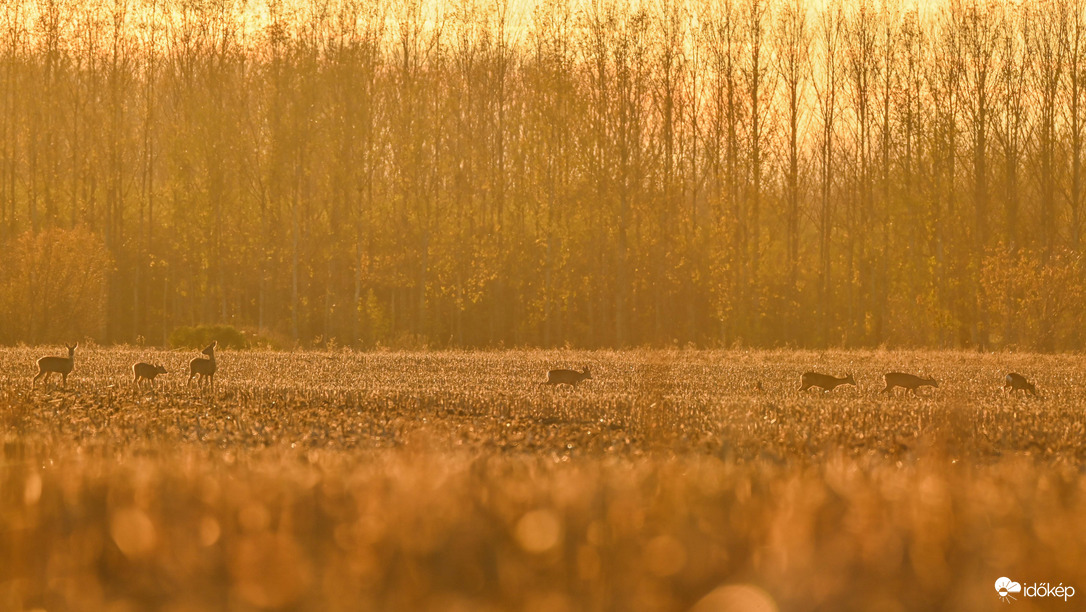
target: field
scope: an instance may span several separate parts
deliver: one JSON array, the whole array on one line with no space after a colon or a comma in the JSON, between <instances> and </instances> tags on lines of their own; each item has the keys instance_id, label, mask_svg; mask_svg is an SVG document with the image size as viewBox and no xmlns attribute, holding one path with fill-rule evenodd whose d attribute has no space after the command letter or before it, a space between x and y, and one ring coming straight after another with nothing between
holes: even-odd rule
<instances>
[{"instance_id":1,"label":"field","mask_svg":"<svg viewBox=\"0 0 1086 612\"><path fill-rule=\"evenodd\" d=\"M993 585L998 577L1081 589L1070 599L1017 597L1014 610L1077 609L1086 593L1086 356L947 352L655 351L350 352L221 352L215 392L186 386L183 368L194 353L80 346L68 385L30 388L34 358L60 349L0 349L0 610L139 610L612 611L992 610L1002 605ZM881 396L882 373L891 369L934 375L941 385L914 396ZM842 387L830 394L797 392L799 374L808 369L855 375L860 388ZM594 375L577 389L540 387L547 368L587 366ZM133 389L129 365L137 360L159 360L169 369L154 391ZM1034 379L1044 399L1006 396L998 387L1011 369Z\"/></svg>"}]
</instances>

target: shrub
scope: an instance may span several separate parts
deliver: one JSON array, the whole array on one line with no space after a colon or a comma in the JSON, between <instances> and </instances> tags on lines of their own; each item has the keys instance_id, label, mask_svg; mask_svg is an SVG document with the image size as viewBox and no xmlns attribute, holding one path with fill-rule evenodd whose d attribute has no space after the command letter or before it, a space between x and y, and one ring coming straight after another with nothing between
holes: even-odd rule
<instances>
[{"instance_id":1,"label":"shrub","mask_svg":"<svg viewBox=\"0 0 1086 612\"><path fill-rule=\"evenodd\" d=\"M69 342L104 336L109 276L112 260L102 238L85 228L70 229L50 228L36 233L28 231L4 247L4 262L0 266L0 342L25 341L32 343L52 343Z\"/></svg>"},{"instance_id":2,"label":"shrub","mask_svg":"<svg viewBox=\"0 0 1086 612\"><path fill-rule=\"evenodd\" d=\"M1064 250L1056 250L1047 254L1026 249L1014 251L1000 249L990 253L984 260L982 279L983 292L995 336L1003 346L1021 345L1045 351L1066 349L1081 345L1079 332L1086 317L1086 311L1083 307L1084 292L1081 283L1084 272L1084 261L1079 254Z\"/></svg>"},{"instance_id":3,"label":"shrub","mask_svg":"<svg viewBox=\"0 0 1086 612\"><path fill-rule=\"evenodd\" d=\"M260 343L251 338L244 332L232 326L226 325L199 325L197 326L176 328L170 333L169 340L170 345L175 348L187 348L202 349L213 341L217 341L220 348L244 349Z\"/></svg>"}]
</instances>

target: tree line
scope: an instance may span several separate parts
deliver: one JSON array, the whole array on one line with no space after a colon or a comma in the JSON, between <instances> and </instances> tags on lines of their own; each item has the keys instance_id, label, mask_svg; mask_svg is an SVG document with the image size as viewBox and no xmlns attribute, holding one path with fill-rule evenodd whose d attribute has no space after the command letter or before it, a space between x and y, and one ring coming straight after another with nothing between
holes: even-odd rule
<instances>
[{"instance_id":1,"label":"tree line","mask_svg":"<svg viewBox=\"0 0 1086 612\"><path fill-rule=\"evenodd\" d=\"M629 346L633 345L954 346L1072 349L1085 346L1082 245L1086 130L1086 7L1083 0L899 2L895 0L810 4L800 0L610 1L541 0L529 6L507 0L454 1L280 0L11 0L0 12L0 342L43 342L88 337L107 342L165 343L172 329L199 324L232 325L287 344L374 346Z\"/></svg>"}]
</instances>

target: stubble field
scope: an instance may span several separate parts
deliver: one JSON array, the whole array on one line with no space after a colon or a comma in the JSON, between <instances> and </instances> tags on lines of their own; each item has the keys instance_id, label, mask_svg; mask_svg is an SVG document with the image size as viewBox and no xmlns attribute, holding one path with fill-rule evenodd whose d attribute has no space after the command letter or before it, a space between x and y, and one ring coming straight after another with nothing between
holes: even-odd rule
<instances>
[{"instance_id":1,"label":"stubble field","mask_svg":"<svg viewBox=\"0 0 1086 612\"><path fill-rule=\"evenodd\" d=\"M1083 589L1067 600L1016 595L1015 608L1072 610L1086 597L1086 356L897 351L757 351L221 352L215 392L186 386L183 368L195 353L81 346L67 386L30 387L35 358L61 349L0 349L0 610L224 610L527 611L992 610L1002 604L993 586L997 577ZM941 387L912 396L882 397L882 373L893 369L935 376ZM798 394L799 375L809 369L855 376L860 387ZM538 386L548 368L590 366L593 378L574 390ZM133 388L129 366L139 360L160 361L169 369L154 392ZM1044 399L1006 396L999 388L1007 371L1019 371L1035 381Z\"/></svg>"}]
</instances>

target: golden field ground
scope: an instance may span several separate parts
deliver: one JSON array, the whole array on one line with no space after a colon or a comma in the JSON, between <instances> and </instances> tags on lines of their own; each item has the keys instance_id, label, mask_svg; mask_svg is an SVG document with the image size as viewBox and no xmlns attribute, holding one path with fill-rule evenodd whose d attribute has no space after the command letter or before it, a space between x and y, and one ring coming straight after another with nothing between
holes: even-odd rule
<instances>
[{"instance_id":1,"label":"golden field ground","mask_svg":"<svg viewBox=\"0 0 1086 612\"><path fill-rule=\"evenodd\" d=\"M30 388L35 358L60 349L0 349L0 610L132 610L619 611L1002 610L993 584L1002 575L1020 582L1071 585L1079 592L1069 600L1017 597L1013 610L1075 610L1086 604L1086 356L885 351L863 352L746 351L262 352L220 352L215 394L184 385L189 353L81 346L68 387ZM920 396L881 397L882 373L890 369L934 375L942 386ZM799 374L808 369L854 374L861 387L799 394ZM588 364L594 376L575 391L537 386L548 368ZM170 370L155 393L133 389L129 367L137 360L159 360ZM1045 399L1007 397L998 388L1011 369L1033 378Z\"/></svg>"}]
</instances>

